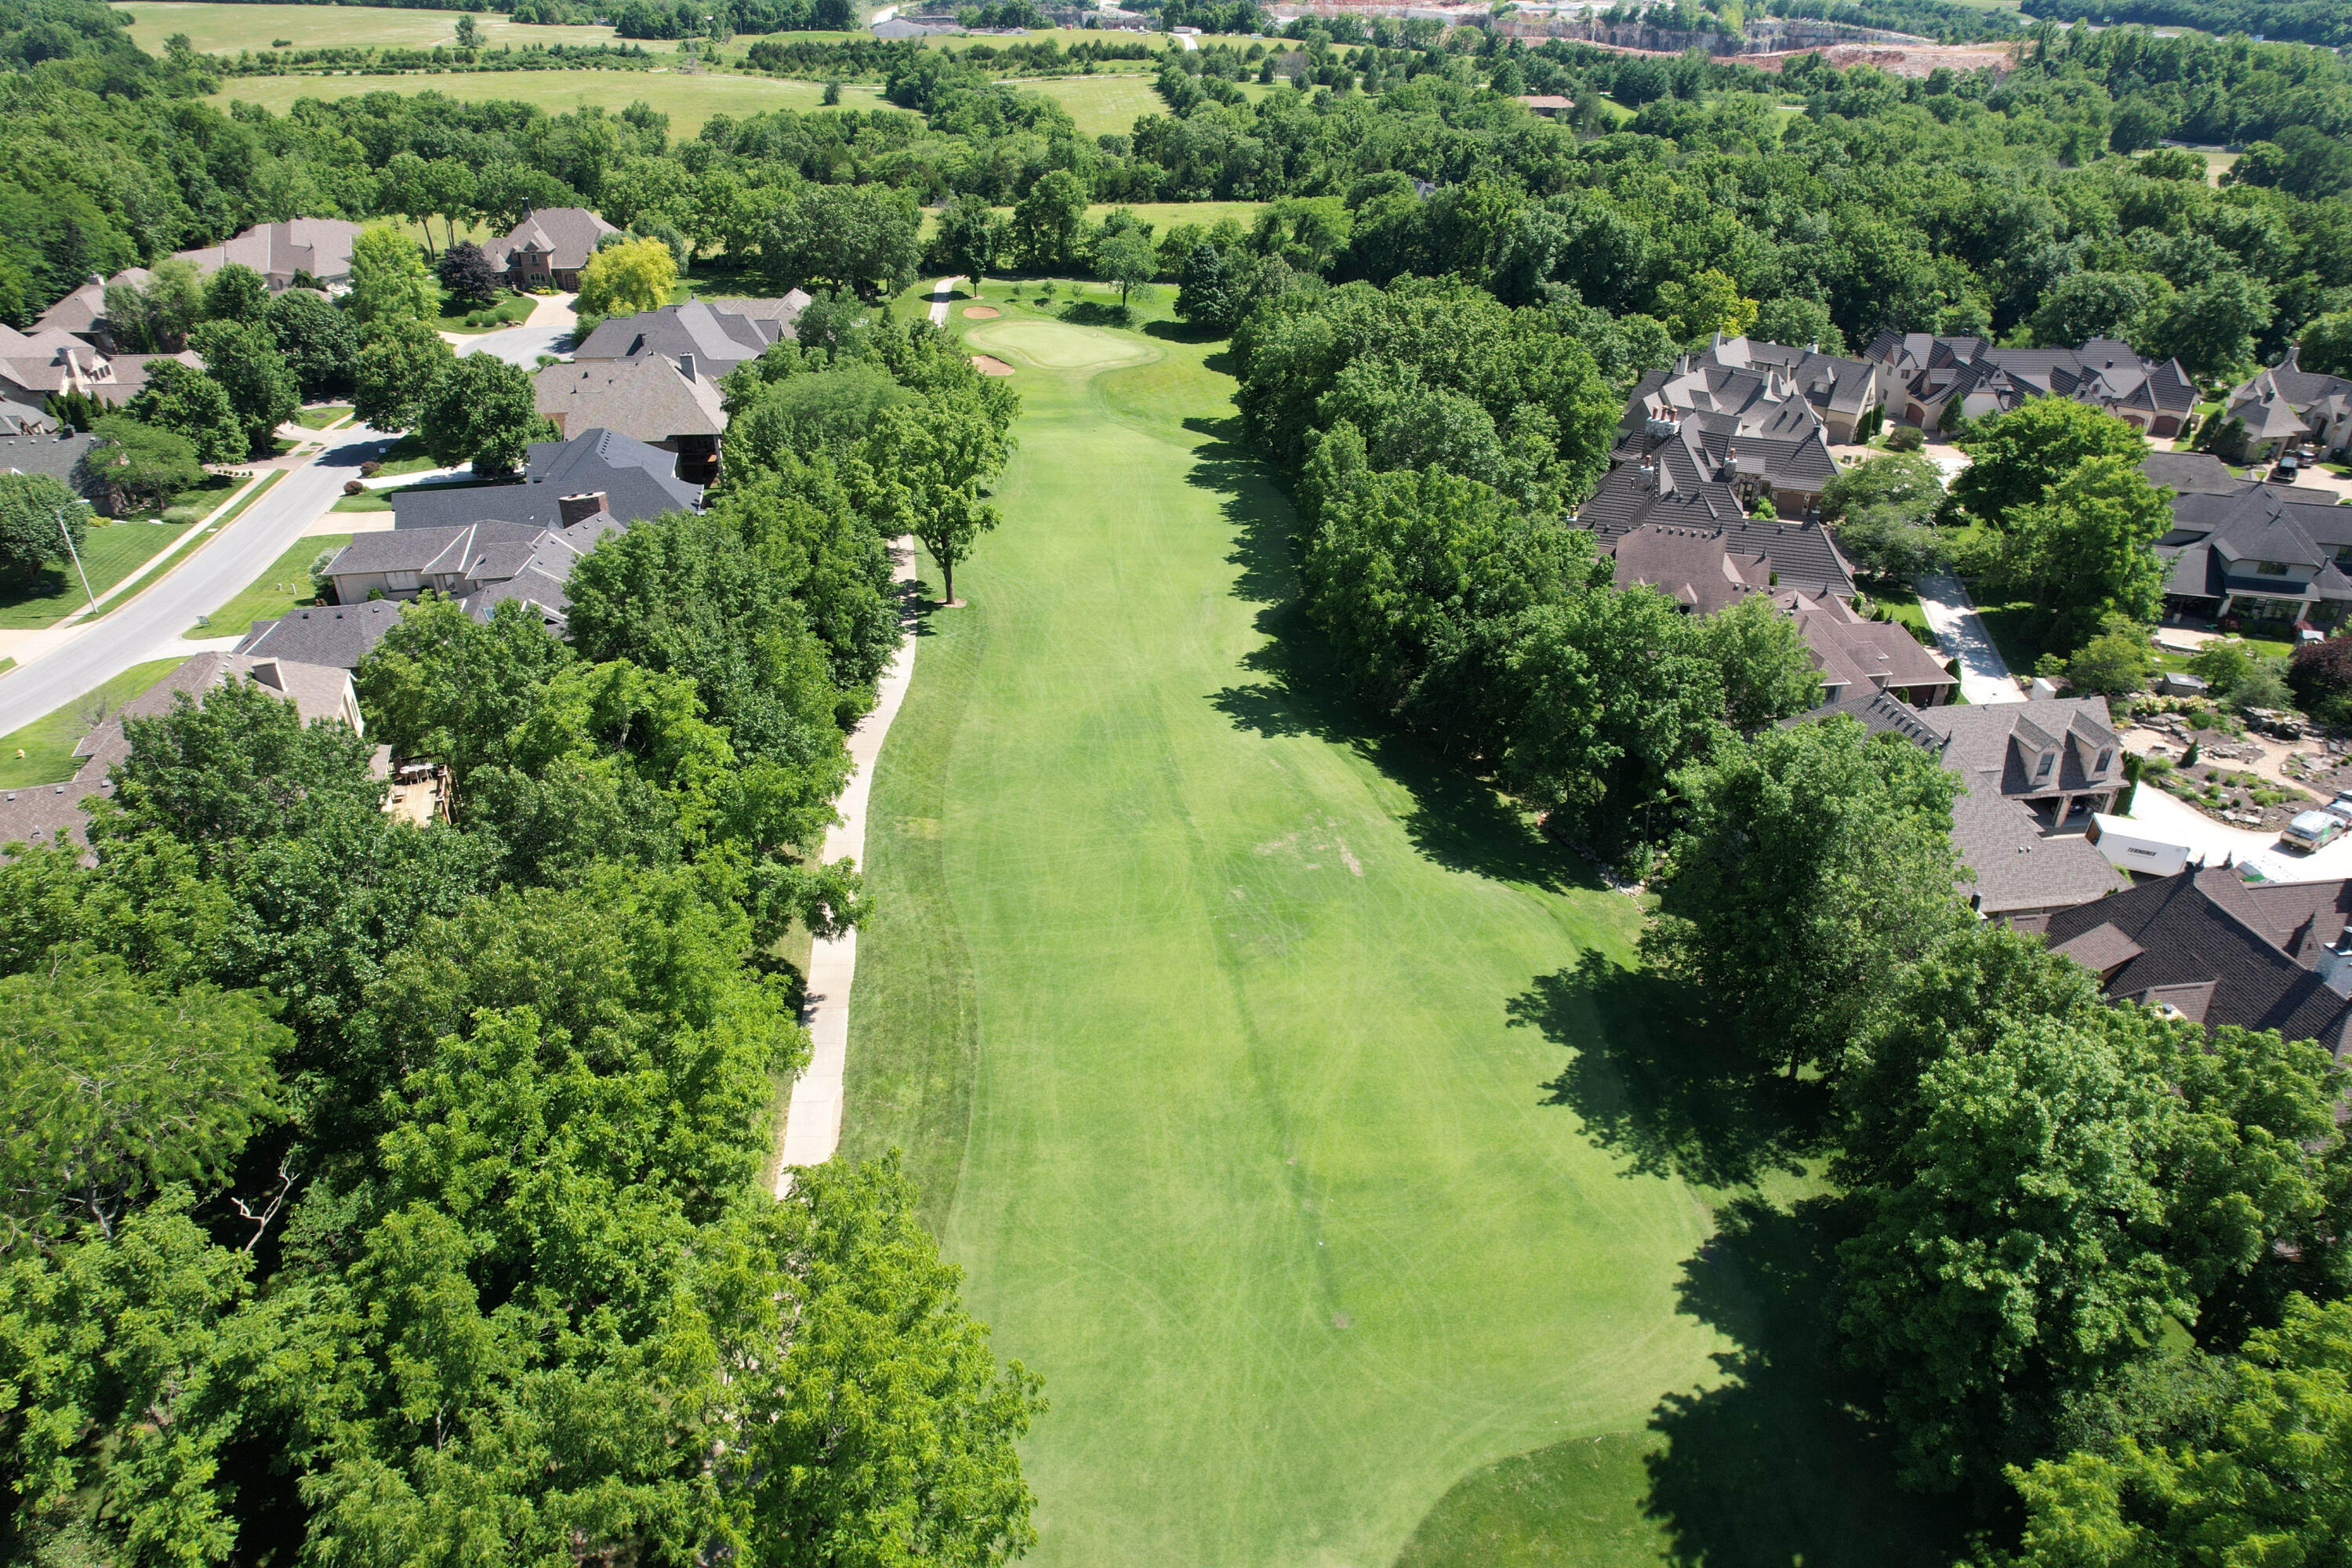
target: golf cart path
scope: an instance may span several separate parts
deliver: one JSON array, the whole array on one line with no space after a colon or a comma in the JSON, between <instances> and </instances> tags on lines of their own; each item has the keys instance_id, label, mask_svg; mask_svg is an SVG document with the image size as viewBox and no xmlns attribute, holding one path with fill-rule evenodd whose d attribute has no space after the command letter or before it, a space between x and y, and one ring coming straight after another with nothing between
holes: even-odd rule
<instances>
[{"instance_id":1,"label":"golf cart path","mask_svg":"<svg viewBox=\"0 0 2352 1568\"><path fill-rule=\"evenodd\" d=\"M789 1194L793 1168L825 1163L835 1153L841 1131L850 994L856 969L856 932L854 927L833 938L820 938L813 943L802 1016L812 1040L812 1059L793 1086L782 1131L782 1156L775 1191L779 1199ZM876 703L847 738L853 770L837 804L838 820L826 835L822 854L827 862L847 858L863 862L866 813L876 760L910 682L917 645L905 621L899 647L878 682ZM909 535L896 541L894 577L902 584L917 579L916 541Z\"/></svg>"},{"instance_id":2,"label":"golf cart path","mask_svg":"<svg viewBox=\"0 0 2352 1568\"><path fill-rule=\"evenodd\" d=\"M958 279L952 275L939 279L935 284L929 310L929 319L932 325L944 327L948 321L949 309L952 297L952 286Z\"/></svg>"}]
</instances>

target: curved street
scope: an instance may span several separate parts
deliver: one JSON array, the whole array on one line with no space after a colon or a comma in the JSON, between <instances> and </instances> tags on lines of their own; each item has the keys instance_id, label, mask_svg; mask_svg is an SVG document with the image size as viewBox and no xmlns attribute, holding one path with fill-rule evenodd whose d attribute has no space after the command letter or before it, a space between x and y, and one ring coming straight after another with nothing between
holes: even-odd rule
<instances>
[{"instance_id":1,"label":"curved street","mask_svg":"<svg viewBox=\"0 0 2352 1568\"><path fill-rule=\"evenodd\" d=\"M8 733L67 704L135 665L165 656L190 627L247 587L300 537L306 528L330 508L361 465L391 437L362 426L328 434L318 455L296 468L211 538L193 545L186 557L123 604L76 628L70 637L0 677L0 734Z\"/></svg>"}]
</instances>

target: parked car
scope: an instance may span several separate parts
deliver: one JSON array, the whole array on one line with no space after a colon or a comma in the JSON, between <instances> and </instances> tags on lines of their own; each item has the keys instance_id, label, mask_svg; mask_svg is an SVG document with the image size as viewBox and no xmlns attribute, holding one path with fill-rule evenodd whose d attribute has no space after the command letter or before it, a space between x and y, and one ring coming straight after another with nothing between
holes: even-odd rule
<instances>
[{"instance_id":1,"label":"parked car","mask_svg":"<svg viewBox=\"0 0 2352 1568\"><path fill-rule=\"evenodd\" d=\"M2281 841L2285 847L2308 853L2320 849L2344 833L2349 825L2345 817L2331 811L2312 810L2300 813L2292 819L2281 835Z\"/></svg>"},{"instance_id":2,"label":"parked car","mask_svg":"<svg viewBox=\"0 0 2352 1568\"><path fill-rule=\"evenodd\" d=\"M2282 455L2274 466L2271 477L2272 482L2284 483L2294 483L2302 462L2294 452L2289 452Z\"/></svg>"}]
</instances>

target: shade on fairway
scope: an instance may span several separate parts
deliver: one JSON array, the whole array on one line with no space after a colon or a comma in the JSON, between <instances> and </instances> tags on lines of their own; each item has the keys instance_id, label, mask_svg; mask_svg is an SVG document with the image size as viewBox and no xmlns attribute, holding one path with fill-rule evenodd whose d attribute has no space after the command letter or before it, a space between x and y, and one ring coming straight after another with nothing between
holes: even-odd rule
<instances>
[{"instance_id":1,"label":"shade on fairway","mask_svg":"<svg viewBox=\"0 0 2352 1568\"><path fill-rule=\"evenodd\" d=\"M1231 437L1231 378L1204 368L1205 347L1009 315L968 338L1016 367L1021 447L998 492L1005 521L957 577L972 608L936 613L877 775L867 850L877 914L863 933L852 1016L845 1155L903 1145L996 1349L1045 1374L1050 1405L1024 1448L1045 1565L1350 1564L1383 1568L1448 1487L1481 1465L1579 1436L1641 1431L1663 1394L1712 1381L1713 1331L1676 1310L1675 1279L1709 1229L1695 1194L1674 1180L1632 1173L1546 1093L1567 1057L1538 1030L1511 1026L1507 1005L1595 947L1625 956L1637 920L1632 900L1592 887L1487 794L1370 741L1314 669L1292 610L1287 507Z\"/></svg>"}]
</instances>

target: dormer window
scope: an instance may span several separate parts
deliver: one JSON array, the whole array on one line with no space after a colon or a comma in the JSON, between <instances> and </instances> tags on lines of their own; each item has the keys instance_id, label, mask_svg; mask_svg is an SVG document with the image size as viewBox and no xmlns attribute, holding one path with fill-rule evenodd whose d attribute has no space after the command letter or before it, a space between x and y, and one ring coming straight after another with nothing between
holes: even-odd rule
<instances>
[{"instance_id":1,"label":"dormer window","mask_svg":"<svg viewBox=\"0 0 2352 1568\"><path fill-rule=\"evenodd\" d=\"M2103 749L2098 754L2095 772L2104 773L2109 767L2113 754L2111 749Z\"/></svg>"},{"instance_id":2,"label":"dormer window","mask_svg":"<svg viewBox=\"0 0 2352 1568\"><path fill-rule=\"evenodd\" d=\"M2041 755L2036 768L2035 778L2037 782L2046 779L2052 771L2055 759L2055 752L2045 752Z\"/></svg>"},{"instance_id":3,"label":"dormer window","mask_svg":"<svg viewBox=\"0 0 2352 1568\"><path fill-rule=\"evenodd\" d=\"M2287 574L2290 569L2287 563L2265 561L2257 563L2256 568L2257 574L2270 576L2282 576Z\"/></svg>"}]
</instances>

